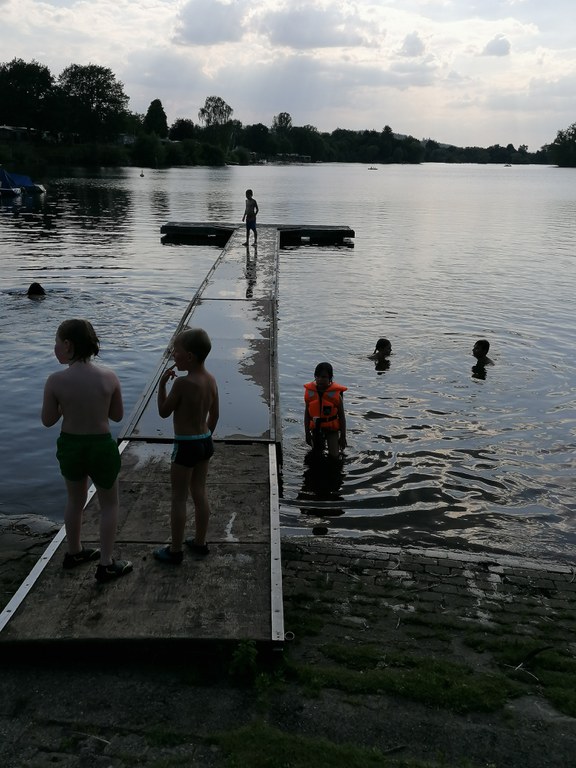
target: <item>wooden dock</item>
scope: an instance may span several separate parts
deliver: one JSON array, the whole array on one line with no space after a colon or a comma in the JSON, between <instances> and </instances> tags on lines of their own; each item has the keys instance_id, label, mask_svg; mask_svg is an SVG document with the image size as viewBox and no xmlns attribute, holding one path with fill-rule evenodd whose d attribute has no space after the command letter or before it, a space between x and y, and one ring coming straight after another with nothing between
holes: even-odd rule
<instances>
[{"instance_id":1,"label":"wooden dock","mask_svg":"<svg viewBox=\"0 0 576 768\"><path fill-rule=\"evenodd\" d=\"M206 364L216 377L220 392L220 419L215 436L215 453L207 480L212 513L209 531L210 556L198 559L186 552L182 566L168 566L154 561L151 550L169 539L172 421L159 419L156 407L156 388L161 374L171 363L170 342L155 373L119 437L122 460L120 479L120 515L115 553L134 562L134 572L115 582L99 586L94 579L94 563L66 572L61 567L65 546L63 528L0 616L0 644L21 646L41 642L62 645L96 642L251 640L280 647L284 639L280 543L278 473L281 439L277 379L276 320L278 260L282 231L290 231L292 239L313 238L316 231L323 242L339 242L355 235L348 227L294 227L258 226L258 248L244 247L245 228L228 225L166 224L161 230L173 240L198 242L221 236L224 247L184 313L175 333L188 327L206 327L211 337L213 348ZM84 517L83 536L84 546L97 546L99 513L92 486ZM191 501L188 518L194 521Z\"/></svg>"}]
</instances>

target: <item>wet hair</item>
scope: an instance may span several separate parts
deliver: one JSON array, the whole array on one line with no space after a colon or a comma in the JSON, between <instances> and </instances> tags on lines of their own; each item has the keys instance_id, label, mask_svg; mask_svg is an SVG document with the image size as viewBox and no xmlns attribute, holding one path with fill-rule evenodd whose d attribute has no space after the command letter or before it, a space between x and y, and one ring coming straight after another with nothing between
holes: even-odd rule
<instances>
[{"instance_id":1,"label":"wet hair","mask_svg":"<svg viewBox=\"0 0 576 768\"><path fill-rule=\"evenodd\" d=\"M314 371L314 378L323 374L326 374L331 381L333 378L333 369L332 365L328 362L321 362L317 364L317 365Z\"/></svg>"},{"instance_id":2,"label":"wet hair","mask_svg":"<svg viewBox=\"0 0 576 768\"><path fill-rule=\"evenodd\" d=\"M486 339L480 339L475 342L474 346L474 350L483 355L487 355L490 348L490 342Z\"/></svg>"},{"instance_id":3,"label":"wet hair","mask_svg":"<svg viewBox=\"0 0 576 768\"><path fill-rule=\"evenodd\" d=\"M245 195L246 193L246 197L251 197L253 194L253 190L251 189L247 189Z\"/></svg>"},{"instance_id":4,"label":"wet hair","mask_svg":"<svg viewBox=\"0 0 576 768\"><path fill-rule=\"evenodd\" d=\"M41 284L37 282L32 282L27 291L27 296L44 296L46 293L45 289L41 285Z\"/></svg>"},{"instance_id":5,"label":"wet hair","mask_svg":"<svg viewBox=\"0 0 576 768\"><path fill-rule=\"evenodd\" d=\"M382 337L377 340L374 352L378 352L386 350L391 351L391 343L386 337Z\"/></svg>"},{"instance_id":6,"label":"wet hair","mask_svg":"<svg viewBox=\"0 0 576 768\"><path fill-rule=\"evenodd\" d=\"M73 346L73 354L72 361L80 360L87 361L90 357L98 355L100 347L98 338L91 323L84 319L70 319L63 322L58 328L57 334L60 339L64 341L69 340Z\"/></svg>"},{"instance_id":7,"label":"wet hair","mask_svg":"<svg viewBox=\"0 0 576 768\"><path fill-rule=\"evenodd\" d=\"M186 330L179 333L175 338L187 352L193 353L196 357L199 363L203 363L211 350L211 341L206 331L200 328Z\"/></svg>"}]
</instances>

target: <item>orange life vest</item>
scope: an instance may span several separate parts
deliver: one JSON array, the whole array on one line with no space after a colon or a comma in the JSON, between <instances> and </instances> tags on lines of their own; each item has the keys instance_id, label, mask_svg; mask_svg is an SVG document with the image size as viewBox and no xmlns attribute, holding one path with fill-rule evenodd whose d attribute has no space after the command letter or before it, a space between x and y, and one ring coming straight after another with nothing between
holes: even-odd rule
<instances>
[{"instance_id":1,"label":"orange life vest","mask_svg":"<svg viewBox=\"0 0 576 768\"><path fill-rule=\"evenodd\" d=\"M314 427L329 431L336 431L340 429L339 415L339 406L341 398L343 392L347 390L345 386L332 382L326 390L320 395L315 380L304 385L305 390L304 397L308 413L312 422Z\"/></svg>"}]
</instances>

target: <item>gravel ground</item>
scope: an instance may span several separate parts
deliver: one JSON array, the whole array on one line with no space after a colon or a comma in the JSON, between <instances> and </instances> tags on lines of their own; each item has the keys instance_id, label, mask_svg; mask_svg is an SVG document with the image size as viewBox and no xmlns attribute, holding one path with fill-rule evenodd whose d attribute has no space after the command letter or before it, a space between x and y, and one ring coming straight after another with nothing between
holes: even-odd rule
<instances>
[{"instance_id":1,"label":"gravel ground","mask_svg":"<svg viewBox=\"0 0 576 768\"><path fill-rule=\"evenodd\" d=\"M534 642L536 650L555 647L573 665L576 652L576 585L572 566L458 552L424 550L413 547L362 547L351 541L295 538L283 540L285 620L288 637L283 653L261 659L255 668L249 643L236 648L190 648L185 655L149 648L126 654L109 644L60 657L38 647L36 657L23 659L3 649L0 694L0 764L5 768L42 768L46 766L121 768L132 766L227 766L227 756L216 735L263 723L291 737L300 736L380 750L382 766L396 766L411 758L447 768L568 768L576 766L576 719L553 708L537 678L539 672L520 650L513 678L522 686L493 711L462 710L406 692L362 687L370 669L355 669L328 651L380 654L376 669L385 670L397 654L466 665L473 679L510 672L494 655L465 641L470 638L495 637ZM5 604L55 532L53 524L41 519L7 518L0 520L0 584ZM269 755L268 766L291 767L290 754ZM353 679L356 689L327 681L328 671L343 680Z\"/></svg>"}]
</instances>

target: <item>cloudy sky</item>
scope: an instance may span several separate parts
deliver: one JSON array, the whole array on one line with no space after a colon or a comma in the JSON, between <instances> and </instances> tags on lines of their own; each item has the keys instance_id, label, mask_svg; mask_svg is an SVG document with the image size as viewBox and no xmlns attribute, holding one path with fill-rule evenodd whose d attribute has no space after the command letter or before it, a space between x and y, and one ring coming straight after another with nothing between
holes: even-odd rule
<instances>
[{"instance_id":1,"label":"cloudy sky","mask_svg":"<svg viewBox=\"0 0 576 768\"><path fill-rule=\"evenodd\" d=\"M170 123L181 117L195 121L207 96L221 96L234 110L233 117L246 125L259 122L269 126L279 112L289 112L295 125L313 125L323 132L337 128L381 130L387 124L396 132L458 145L527 144L532 152L555 139L557 131L576 122L576 0L281 0L0 0L0 61L7 62L16 57L45 64L56 77L69 64L97 64L110 68L123 84L133 112L145 113L152 99L160 98Z\"/></svg>"}]
</instances>

